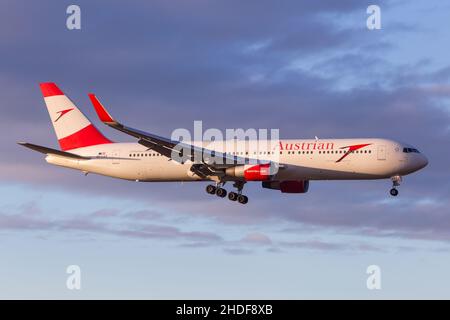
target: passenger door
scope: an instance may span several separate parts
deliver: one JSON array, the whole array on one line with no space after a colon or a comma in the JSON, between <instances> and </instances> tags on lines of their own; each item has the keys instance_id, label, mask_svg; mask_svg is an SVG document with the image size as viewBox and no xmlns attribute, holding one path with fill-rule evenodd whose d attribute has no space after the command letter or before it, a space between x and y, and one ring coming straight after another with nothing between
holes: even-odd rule
<instances>
[{"instance_id":1,"label":"passenger door","mask_svg":"<svg viewBox=\"0 0 450 320\"><path fill-rule=\"evenodd\" d=\"M384 145L380 145L378 146L377 155L377 159L380 160L386 160L386 146Z\"/></svg>"}]
</instances>

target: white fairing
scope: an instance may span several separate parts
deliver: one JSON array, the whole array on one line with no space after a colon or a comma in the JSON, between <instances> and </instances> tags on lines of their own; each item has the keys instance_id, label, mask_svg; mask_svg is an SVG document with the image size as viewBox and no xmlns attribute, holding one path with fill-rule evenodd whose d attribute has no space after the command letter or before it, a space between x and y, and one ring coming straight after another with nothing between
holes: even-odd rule
<instances>
[{"instance_id":1,"label":"white fairing","mask_svg":"<svg viewBox=\"0 0 450 320\"><path fill-rule=\"evenodd\" d=\"M396 175L405 175L423 168L427 163L426 157L417 152L404 152L404 148L410 146L390 140L380 139L333 139L320 141L312 140L281 140L279 144L271 150L260 150L256 154L252 151L244 150L245 142L236 144L236 150L225 150L232 154L238 152L238 155L274 161L281 165L273 180L336 180L389 178ZM48 155L45 160L52 164L117 178L142 181L193 181L202 179L190 171L191 163L179 164L156 152L136 143L111 143L70 150L74 154L95 158L87 160L70 159L53 155ZM361 146L346 155L349 146ZM225 151L221 149L216 151Z\"/></svg>"}]
</instances>

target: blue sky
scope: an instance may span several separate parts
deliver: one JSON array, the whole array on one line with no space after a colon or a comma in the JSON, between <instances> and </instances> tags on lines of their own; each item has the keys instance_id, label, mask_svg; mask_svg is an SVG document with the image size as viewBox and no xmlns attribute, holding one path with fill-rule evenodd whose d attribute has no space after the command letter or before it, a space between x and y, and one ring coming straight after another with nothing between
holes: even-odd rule
<instances>
[{"instance_id":1,"label":"blue sky","mask_svg":"<svg viewBox=\"0 0 450 320\"><path fill-rule=\"evenodd\" d=\"M0 298L386 298L448 298L450 225L448 164L450 72L448 60L449 4L441 2L397 1L284 1L263 1L136 1L131 4L120 1L77 1L82 10L82 30L70 31L65 28L67 1L31 3L23 1L3 1L0 13L0 84L2 98L0 180ZM259 183L245 187L251 201L246 207L209 197L204 191L205 183L134 183L48 166L41 156L14 144L23 140L56 148L57 144L37 83L54 80L92 120L96 121L86 95L94 91L116 116L134 127L167 136L176 128L193 128L193 120L202 120L205 128L279 128L281 138L340 137L387 137L411 143L427 155L431 164L416 175L406 176L396 199L388 197L389 181L312 182L309 194L287 195L260 188ZM382 30L369 31L366 27L366 8L370 3L381 6ZM82 291L66 289L66 266L78 264L82 271ZM382 268L382 290L366 289L366 267L375 264ZM128 138L99 125L104 134L118 142Z\"/></svg>"}]
</instances>

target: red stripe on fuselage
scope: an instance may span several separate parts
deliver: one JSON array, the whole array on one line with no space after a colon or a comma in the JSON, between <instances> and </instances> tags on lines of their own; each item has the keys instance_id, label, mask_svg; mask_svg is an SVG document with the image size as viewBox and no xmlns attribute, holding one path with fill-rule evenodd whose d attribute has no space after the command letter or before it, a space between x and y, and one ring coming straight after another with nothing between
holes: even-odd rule
<instances>
[{"instance_id":1,"label":"red stripe on fuselage","mask_svg":"<svg viewBox=\"0 0 450 320\"><path fill-rule=\"evenodd\" d=\"M60 147L64 151L79 148L95 145L110 143L112 142L101 134L92 124L91 124L77 132L59 140Z\"/></svg>"}]
</instances>

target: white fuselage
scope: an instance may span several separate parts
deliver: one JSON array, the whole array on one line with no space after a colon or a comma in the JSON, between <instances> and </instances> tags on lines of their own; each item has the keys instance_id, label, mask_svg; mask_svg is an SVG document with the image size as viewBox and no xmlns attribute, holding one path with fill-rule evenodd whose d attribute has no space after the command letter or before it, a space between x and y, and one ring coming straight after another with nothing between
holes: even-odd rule
<instances>
[{"instance_id":1,"label":"white fuselage","mask_svg":"<svg viewBox=\"0 0 450 320\"><path fill-rule=\"evenodd\" d=\"M253 142L235 141L233 151L227 148L226 152L237 156L268 160L278 163L282 166L272 180L339 180L362 179L376 179L389 178L396 175L402 176L418 170L427 165L427 158L418 152L405 152L405 148L410 146L399 142L383 139L321 139L319 140L280 140L278 144L269 150L260 149L256 151L250 146ZM80 170L87 173L94 173L121 179L144 181L193 181L204 180L190 171L192 161L180 164L164 156L137 143L108 143L93 146L70 150L70 152L82 156L92 157L94 159L84 160L67 158L51 154L46 157L47 162L53 164ZM223 146L215 146L208 143L208 148L221 152L225 151ZM349 146L366 145L346 155ZM203 144L192 142L196 145Z\"/></svg>"}]
</instances>

